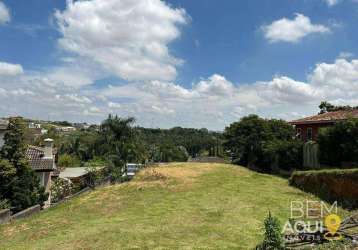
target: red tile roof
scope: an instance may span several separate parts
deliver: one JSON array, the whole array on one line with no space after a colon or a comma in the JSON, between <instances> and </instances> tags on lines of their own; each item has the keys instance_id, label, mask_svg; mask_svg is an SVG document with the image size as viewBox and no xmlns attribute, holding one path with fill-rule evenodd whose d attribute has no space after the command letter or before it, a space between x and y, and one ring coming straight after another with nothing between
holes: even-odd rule
<instances>
[{"instance_id":1,"label":"red tile roof","mask_svg":"<svg viewBox=\"0 0 358 250\"><path fill-rule=\"evenodd\" d=\"M26 156L28 158L29 162L30 165L33 170L53 170L55 169L54 158L44 158L44 149L39 147L31 146L27 147Z\"/></svg>"},{"instance_id":2,"label":"red tile roof","mask_svg":"<svg viewBox=\"0 0 358 250\"><path fill-rule=\"evenodd\" d=\"M358 118L358 109L353 109L355 110L344 110L329 112L322 114L317 115L304 118L291 121L290 123L294 125L302 124L323 123L333 123L339 121L346 120L349 118Z\"/></svg>"}]
</instances>

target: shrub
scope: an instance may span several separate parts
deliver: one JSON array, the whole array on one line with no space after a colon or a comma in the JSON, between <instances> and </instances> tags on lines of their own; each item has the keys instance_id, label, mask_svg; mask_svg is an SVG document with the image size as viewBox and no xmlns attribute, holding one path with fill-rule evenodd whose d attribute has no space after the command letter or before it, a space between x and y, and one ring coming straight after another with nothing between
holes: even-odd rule
<instances>
[{"instance_id":1,"label":"shrub","mask_svg":"<svg viewBox=\"0 0 358 250\"><path fill-rule=\"evenodd\" d=\"M343 206L349 208L354 208L358 207L358 169L352 169L348 170L340 169L331 169L333 170L306 171L302 171L294 172L291 177L289 181L291 185L295 186L307 192L309 192L319 196L321 198L331 202L337 201Z\"/></svg>"},{"instance_id":2,"label":"shrub","mask_svg":"<svg viewBox=\"0 0 358 250\"><path fill-rule=\"evenodd\" d=\"M73 184L69 180L61 178L57 178L52 182L51 189L51 194L52 202L55 203L59 201L72 194L74 190L74 188Z\"/></svg>"},{"instance_id":3,"label":"shrub","mask_svg":"<svg viewBox=\"0 0 358 250\"><path fill-rule=\"evenodd\" d=\"M105 180L106 176L105 169L106 162L100 159L95 159L97 160L88 161L90 162L85 163L86 171L88 172L87 185L91 187L95 187L97 185L101 183Z\"/></svg>"},{"instance_id":4,"label":"shrub","mask_svg":"<svg viewBox=\"0 0 358 250\"><path fill-rule=\"evenodd\" d=\"M325 164L333 166L337 166L344 162L358 162L358 119L352 119L342 122L336 123L334 126L326 128L320 130L318 137L318 142L320 150L320 161Z\"/></svg>"},{"instance_id":5,"label":"shrub","mask_svg":"<svg viewBox=\"0 0 358 250\"><path fill-rule=\"evenodd\" d=\"M282 233L282 229L279 222L277 218L273 217L270 212L264 222L265 231L264 238L263 242L258 246L255 248L258 250L281 250L285 249L285 245L284 240Z\"/></svg>"},{"instance_id":6,"label":"shrub","mask_svg":"<svg viewBox=\"0 0 358 250\"><path fill-rule=\"evenodd\" d=\"M286 170L294 169L298 169L302 167L303 161L303 151L302 153L303 142L298 140L282 141L284 140L274 140L265 144L263 151L264 158L266 159L273 169L280 168Z\"/></svg>"}]
</instances>

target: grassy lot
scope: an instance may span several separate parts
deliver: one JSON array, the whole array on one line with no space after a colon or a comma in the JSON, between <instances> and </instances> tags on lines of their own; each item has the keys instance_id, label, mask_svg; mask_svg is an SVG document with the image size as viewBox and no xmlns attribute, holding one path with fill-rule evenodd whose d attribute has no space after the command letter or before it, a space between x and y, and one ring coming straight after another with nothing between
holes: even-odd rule
<instances>
[{"instance_id":1,"label":"grassy lot","mask_svg":"<svg viewBox=\"0 0 358 250\"><path fill-rule=\"evenodd\" d=\"M26 219L0 227L0 249L140 249L152 249L156 247L161 249L224 248L249 249L253 247L261 240L262 230L262 222L269 210L283 222L289 217L290 200L316 199L288 185L287 179L256 173L241 167L222 164L185 163L167 165L143 171L130 183L102 188L83 195L63 204Z\"/></svg>"}]
</instances>

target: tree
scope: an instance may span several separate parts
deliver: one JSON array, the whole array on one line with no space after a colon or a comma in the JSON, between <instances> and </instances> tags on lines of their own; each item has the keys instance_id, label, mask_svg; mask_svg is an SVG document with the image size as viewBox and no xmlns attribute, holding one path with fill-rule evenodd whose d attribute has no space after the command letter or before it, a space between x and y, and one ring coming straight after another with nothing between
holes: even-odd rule
<instances>
[{"instance_id":1,"label":"tree","mask_svg":"<svg viewBox=\"0 0 358 250\"><path fill-rule=\"evenodd\" d=\"M4 197L8 197L7 194L9 190L10 185L16 180L16 170L14 166L7 160L0 159L0 209L6 208L10 206L9 201Z\"/></svg>"},{"instance_id":2,"label":"tree","mask_svg":"<svg viewBox=\"0 0 358 250\"><path fill-rule=\"evenodd\" d=\"M284 142L292 142L285 145L285 149L289 146L295 146L294 131L293 127L285 121L272 119L272 120L263 119L255 115L250 115L242 118L239 122L233 123L225 129L224 136L225 139L224 146L231 154L233 162L249 166L259 167L265 171L271 171L271 164L277 160L273 156L279 155L279 151L283 158L287 156L282 154ZM298 152L295 150L291 151L286 151L291 153ZM271 144L275 140L275 145ZM285 166L287 168L294 166Z\"/></svg>"},{"instance_id":3,"label":"tree","mask_svg":"<svg viewBox=\"0 0 358 250\"><path fill-rule=\"evenodd\" d=\"M255 248L258 250L283 250L285 249L285 245L282 233L282 229L279 222L277 218L273 217L270 212L269 214L264 221L265 232L264 237L262 244Z\"/></svg>"},{"instance_id":4,"label":"tree","mask_svg":"<svg viewBox=\"0 0 358 250\"><path fill-rule=\"evenodd\" d=\"M353 107L348 105L342 106L336 106L326 101L322 101L319 106L320 110L319 114L323 114L329 112L343 110L351 110L356 109L358 108L357 106Z\"/></svg>"},{"instance_id":5,"label":"tree","mask_svg":"<svg viewBox=\"0 0 358 250\"><path fill-rule=\"evenodd\" d=\"M140 148L136 136L136 134L132 126L136 119L132 118L123 119L117 116L109 115L107 119L102 122L99 133L100 133L99 142L101 146L100 149L101 154L107 158L108 162L108 169L113 180L118 180L122 178L123 173L125 173L126 164L131 161L141 161L140 157L142 154L138 152Z\"/></svg>"},{"instance_id":6,"label":"tree","mask_svg":"<svg viewBox=\"0 0 358 250\"><path fill-rule=\"evenodd\" d=\"M0 174L0 178L7 180L0 183L3 197L1 198L8 200L14 211L18 211L37 204L43 204L43 202L47 200L48 196L45 192L44 187L41 187L39 180L30 167L25 155L26 146L24 142L24 121L20 118L11 118L9 121L8 129L4 137L4 145L1 152L2 162L0 166L3 170Z\"/></svg>"},{"instance_id":7,"label":"tree","mask_svg":"<svg viewBox=\"0 0 358 250\"><path fill-rule=\"evenodd\" d=\"M339 166L343 162L358 162L358 119L349 119L349 120L336 123L335 125L319 130L318 141L320 152L320 161L325 164L333 166Z\"/></svg>"},{"instance_id":8,"label":"tree","mask_svg":"<svg viewBox=\"0 0 358 250\"><path fill-rule=\"evenodd\" d=\"M68 154L63 154L59 156L57 166L64 169L64 168L79 167L81 166L81 163L79 159L74 156L72 156Z\"/></svg>"}]
</instances>

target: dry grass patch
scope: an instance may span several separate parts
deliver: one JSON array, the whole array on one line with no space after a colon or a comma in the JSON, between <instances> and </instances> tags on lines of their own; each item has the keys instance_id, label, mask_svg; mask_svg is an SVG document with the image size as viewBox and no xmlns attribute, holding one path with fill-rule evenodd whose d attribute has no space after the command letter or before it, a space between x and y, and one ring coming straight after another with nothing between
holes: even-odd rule
<instances>
[{"instance_id":1,"label":"dry grass patch","mask_svg":"<svg viewBox=\"0 0 358 250\"><path fill-rule=\"evenodd\" d=\"M157 185L168 188L172 191L184 191L190 189L195 182L195 179L201 176L206 173L212 172L215 168L215 164L198 164L194 163L191 165L180 163L174 163L176 164L164 165L160 166L152 167L142 170L134 180L129 184L137 186L139 190L149 187L152 187Z\"/></svg>"}]
</instances>

